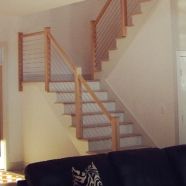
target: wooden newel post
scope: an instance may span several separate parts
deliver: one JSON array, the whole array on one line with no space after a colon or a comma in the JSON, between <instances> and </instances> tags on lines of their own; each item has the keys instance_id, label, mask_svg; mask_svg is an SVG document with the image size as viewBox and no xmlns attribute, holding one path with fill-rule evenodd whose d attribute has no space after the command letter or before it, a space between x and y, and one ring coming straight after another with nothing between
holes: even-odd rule
<instances>
[{"instance_id":1,"label":"wooden newel post","mask_svg":"<svg viewBox=\"0 0 186 186\"><path fill-rule=\"evenodd\" d=\"M79 75L81 75L81 68L76 68L75 79L75 110L76 120L75 118L76 124L76 134L77 138L81 139L83 137L83 133L82 118L82 87L81 82L79 78Z\"/></svg>"},{"instance_id":2,"label":"wooden newel post","mask_svg":"<svg viewBox=\"0 0 186 186\"><path fill-rule=\"evenodd\" d=\"M91 21L90 24L91 22L92 37L91 39L92 43L92 60L91 71L91 75L92 77L90 78L94 79L94 74L96 70L96 65L97 67L96 62L96 21Z\"/></svg>"},{"instance_id":3,"label":"wooden newel post","mask_svg":"<svg viewBox=\"0 0 186 186\"><path fill-rule=\"evenodd\" d=\"M121 36L125 37L127 34L127 13L128 15L127 8L127 0L120 0L120 4L121 10L120 9L121 15L120 14L121 20Z\"/></svg>"},{"instance_id":4,"label":"wooden newel post","mask_svg":"<svg viewBox=\"0 0 186 186\"><path fill-rule=\"evenodd\" d=\"M23 33L19 32L18 35L18 68L19 82L18 81L19 85L18 84L19 88L18 86L20 92L21 91L23 90L23 83L22 85L23 81Z\"/></svg>"},{"instance_id":5,"label":"wooden newel post","mask_svg":"<svg viewBox=\"0 0 186 186\"><path fill-rule=\"evenodd\" d=\"M112 127L112 150L115 151L119 149L120 145L120 138L119 134L120 136L119 126L119 122L118 118L114 117L113 117L111 121Z\"/></svg>"},{"instance_id":6,"label":"wooden newel post","mask_svg":"<svg viewBox=\"0 0 186 186\"><path fill-rule=\"evenodd\" d=\"M50 40L48 36L48 33L50 33L50 27L45 27L44 31L45 39L44 48L45 52L44 50L45 56L45 89L48 93L49 91L49 83L51 79L51 45Z\"/></svg>"}]
</instances>

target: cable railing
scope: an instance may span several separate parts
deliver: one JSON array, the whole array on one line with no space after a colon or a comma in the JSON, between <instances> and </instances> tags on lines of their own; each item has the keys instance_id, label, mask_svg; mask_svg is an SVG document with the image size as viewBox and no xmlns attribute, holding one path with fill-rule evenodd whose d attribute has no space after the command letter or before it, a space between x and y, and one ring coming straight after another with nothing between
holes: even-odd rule
<instances>
[{"instance_id":1,"label":"cable railing","mask_svg":"<svg viewBox=\"0 0 186 186\"><path fill-rule=\"evenodd\" d=\"M117 48L116 47L116 38L126 36L127 32L127 26L132 26L132 15L136 14L141 12L140 5L140 3L144 1L145 0L107 0L104 6L97 17L94 21L91 21L92 37L92 76L94 76L94 72L101 71L101 62L105 60L108 60L109 50Z\"/></svg>"},{"instance_id":2,"label":"cable railing","mask_svg":"<svg viewBox=\"0 0 186 186\"><path fill-rule=\"evenodd\" d=\"M65 51L57 42L50 32L50 28L45 28L45 30L41 32L28 34L18 33L19 45L18 49L19 56L18 54L19 60L19 90L22 91L24 86L22 85L25 80L25 62L24 53L25 47L24 42L25 38L38 37L38 35L42 35L44 38L43 46L44 60L43 70L41 74L44 78L45 84L45 90L50 91L50 82L58 82L73 81L74 85L72 89L68 89L71 91L73 90L75 94L75 106L76 130L76 134L77 138L82 139L83 137L83 98L84 100L83 94L84 92L88 93L88 94L95 103L95 108L99 108L99 112L105 116L111 125L112 131L111 139L112 137L112 150L117 150L119 147L119 118L112 116L103 103L99 99L90 86L81 74L81 69L74 64L71 59ZM33 67L32 69L32 75L37 74Z\"/></svg>"},{"instance_id":3,"label":"cable railing","mask_svg":"<svg viewBox=\"0 0 186 186\"><path fill-rule=\"evenodd\" d=\"M114 48L115 48L116 42L115 38L116 39L117 37L126 36L127 15L127 0L107 0L106 4L105 5L97 17L95 21L91 21L92 33L92 53L93 57L92 70L93 70L92 75L96 71L100 71L101 69L101 61L106 60L108 57L108 53L109 49Z\"/></svg>"},{"instance_id":4,"label":"cable railing","mask_svg":"<svg viewBox=\"0 0 186 186\"><path fill-rule=\"evenodd\" d=\"M19 75L20 81L18 82L25 81L43 81L44 79L44 56L43 49L44 45L43 44L44 40L44 36L43 33L45 32L35 32L37 33L27 34L20 33L18 34L19 40L19 47L18 45L19 51L19 55L18 53L19 59ZM21 90L22 86L20 83L20 88Z\"/></svg>"}]
</instances>

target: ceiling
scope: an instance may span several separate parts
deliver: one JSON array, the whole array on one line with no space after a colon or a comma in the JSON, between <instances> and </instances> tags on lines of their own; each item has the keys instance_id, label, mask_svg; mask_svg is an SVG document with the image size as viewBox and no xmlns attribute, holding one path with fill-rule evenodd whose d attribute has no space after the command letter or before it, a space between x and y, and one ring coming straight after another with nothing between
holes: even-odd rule
<instances>
[{"instance_id":1,"label":"ceiling","mask_svg":"<svg viewBox=\"0 0 186 186\"><path fill-rule=\"evenodd\" d=\"M38 12L65 5L82 1L84 0L0 0L0 16L21 16Z\"/></svg>"}]
</instances>

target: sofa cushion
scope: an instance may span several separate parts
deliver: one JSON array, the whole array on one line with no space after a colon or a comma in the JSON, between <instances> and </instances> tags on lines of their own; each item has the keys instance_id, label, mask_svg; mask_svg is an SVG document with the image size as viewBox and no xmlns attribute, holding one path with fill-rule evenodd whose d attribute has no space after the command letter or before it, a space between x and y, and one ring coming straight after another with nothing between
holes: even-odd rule
<instances>
[{"instance_id":1,"label":"sofa cushion","mask_svg":"<svg viewBox=\"0 0 186 186\"><path fill-rule=\"evenodd\" d=\"M116 170L120 180L123 186L180 186L180 185L177 178L174 174L174 172L169 165L169 163L164 151L161 150L156 148L146 148L148 149L129 150L127 151L113 152L109 154L109 158L110 158L112 163Z\"/></svg>"},{"instance_id":2,"label":"sofa cushion","mask_svg":"<svg viewBox=\"0 0 186 186\"><path fill-rule=\"evenodd\" d=\"M178 146L168 147L164 149L167 154L167 155L169 159L170 164L172 165L175 172L179 178L180 182L181 180L182 185L186 186L186 145L180 145Z\"/></svg>"},{"instance_id":3,"label":"sofa cushion","mask_svg":"<svg viewBox=\"0 0 186 186\"><path fill-rule=\"evenodd\" d=\"M72 168L73 184L73 186L103 186L99 173L99 172L93 162L85 169L86 170L81 171L73 167Z\"/></svg>"},{"instance_id":4,"label":"sofa cushion","mask_svg":"<svg viewBox=\"0 0 186 186\"><path fill-rule=\"evenodd\" d=\"M33 186L72 186L72 167L76 167L78 169L82 171L90 164L91 164L93 161L98 170L104 186L114 186L119 185L121 184L117 184L117 180L115 178L114 173L111 166L110 165L108 160L108 156L104 154L100 155L83 156L77 157L73 157L54 160L47 161L43 162L34 163L27 166L25 170L25 174L28 185Z\"/></svg>"}]
</instances>

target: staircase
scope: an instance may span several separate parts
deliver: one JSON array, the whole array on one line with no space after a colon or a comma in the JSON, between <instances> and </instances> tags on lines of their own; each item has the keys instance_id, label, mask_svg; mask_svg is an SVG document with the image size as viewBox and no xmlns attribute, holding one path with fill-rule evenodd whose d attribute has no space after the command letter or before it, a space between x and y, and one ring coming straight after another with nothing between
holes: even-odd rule
<instances>
[{"instance_id":1,"label":"staircase","mask_svg":"<svg viewBox=\"0 0 186 186\"><path fill-rule=\"evenodd\" d=\"M135 130L135 124L125 112L124 110L119 107L115 100L111 99L108 91L104 88L99 80L92 80L86 81L81 73L81 68L75 66L70 57L60 46L50 32L50 28L45 28L45 30L40 32L27 34L19 33L19 91L23 90L22 82L35 81L45 81L45 87L46 91L55 93L57 98L55 105L56 104L64 104L64 114L71 115L72 119L72 127L76 127L76 135L79 140L86 140L88 143L88 153L98 153L116 150L134 148L143 148L146 144L144 141L144 136L140 130ZM116 49L116 38L121 37L126 37L127 33L127 26L133 26L132 21L132 16L141 13L140 3L150 0L133 0L129 1L123 0L108 0L98 16L97 20L92 22L93 55L92 66L92 77L94 77L94 73L101 71L101 61L108 59L108 51L111 50ZM113 35L109 33L104 35L103 33L99 34L99 30L104 24L104 29L113 31ZM112 12L115 15L109 16L110 20L105 28L105 21ZM121 18L122 21L115 22L115 18ZM105 42L106 39L110 42Z\"/></svg>"},{"instance_id":2,"label":"staircase","mask_svg":"<svg viewBox=\"0 0 186 186\"><path fill-rule=\"evenodd\" d=\"M101 152L112 151L112 128L109 121L105 115L101 111L97 104L92 98L88 92L84 90L82 94L82 112L83 134L82 139L88 140L89 153ZM120 149L131 148L138 148L142 147L143 142L142 141L142 137L140 134L134 133L133 128L133 123L127 120L125 113L121 110L117 110L117 107L115 101L109 99L108 92L105 90L101 90L101 86L99 81L88 81L88 83L91 88L95 93L97 97L101 100L105 107L111 114L113 116L119 118L119 127L120 135L119 133L120 143ZM72 126L76 127L75 118L75 95L74 82L54 82L50 84L50 91L57 93L57 97L56 104L64 104L64 114L72 115Z\"/></svg>"}]
</instances>

